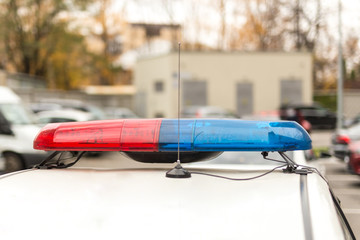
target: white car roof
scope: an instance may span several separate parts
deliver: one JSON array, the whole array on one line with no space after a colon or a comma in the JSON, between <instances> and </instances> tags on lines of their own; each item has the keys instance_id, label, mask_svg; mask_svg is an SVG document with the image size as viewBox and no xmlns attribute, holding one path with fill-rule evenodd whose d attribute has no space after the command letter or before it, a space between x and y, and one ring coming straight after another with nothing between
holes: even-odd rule
<instances>
[{"instance_id":1,"label":"white car roof","mask_svg":"<svg viewBox=\"0 0 360 240\"><path fill-rule=\"evenodd\" d=\"M4 239L17 239L26 238L31 234L38 239L64 239L80 237L84 239L244 239L305 239L304 213L302 206L301 174L288 174L276 171L264 177L248 181L232 181L208 176L193 174L191 178L183 179L172 179L164 177L167 169L148 168L108 170L74 169L31 170L0 176L0 192L5 193L0 200L0 209L1 213L0 224L1 234ZM341 239L343 235L326 183L315 172L307 175L307 177L313 234L314 239ZM262 172L252 171L201 169L193 169L188 170L239 178L251 177Z\"/></svg>"}]
</instances>

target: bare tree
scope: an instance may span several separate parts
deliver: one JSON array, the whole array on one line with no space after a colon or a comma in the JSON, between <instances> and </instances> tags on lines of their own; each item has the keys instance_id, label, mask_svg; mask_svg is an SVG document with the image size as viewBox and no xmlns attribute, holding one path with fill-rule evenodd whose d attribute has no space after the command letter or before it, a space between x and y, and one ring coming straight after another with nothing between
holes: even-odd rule
<instances>
[{"instance_id":1,"label":"bare tree","mask_svg":"<svg viewBox=\"0 0 360 240\"><path fill-rule=\"evenodd\" d=\"M246 0L246 22L242 27L239 32L239 40L241 43L242 48L249 50L260 50L264 51L269 50L279 50L283 48L284 39L283 38L284 29L282 23L284 20L281 15L280 12L283 3L279 0Z\"/></svg>"},{"instance_id":2,"label":"bare tree","mask_svg":"<svg viewBox=\"0 0 360 240\"><path fill-rule=\"evenodd\" d=\"M218 49L224 49L225 47L226 29L227 24L226 23L226 1L224 0L219 0L218 9L219 9L220 21L219 36L218 45Z\"/></svg>"},{"instance_id":3,"label":"bare tree","mask_svg":"<svg viewBox=\"0 0 360 240\"><path fill-rule=\"evenodd\" d=\"M289 22L293 22L293 27L288 29L289 34L293 36L294 41L293 45L295 49L300 50L305 50L312 51L315 49L322 26L324 17L320 0L302 0L304 1L297 0L296 2L290 1L286 2L286 6L288 14L287 18Z\"/></svg>"}]
</instances>

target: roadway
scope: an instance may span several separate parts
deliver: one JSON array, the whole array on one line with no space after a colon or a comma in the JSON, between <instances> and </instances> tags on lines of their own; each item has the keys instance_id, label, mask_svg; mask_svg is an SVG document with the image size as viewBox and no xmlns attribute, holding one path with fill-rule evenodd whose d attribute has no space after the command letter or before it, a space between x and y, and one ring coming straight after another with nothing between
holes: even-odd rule
<instances>
[{"instance_id":1,"label":"roadway","mask_svg":"<svg viewBox=\"0 0 360 240\"><path fill-rule=\"evenodd\" d=\"M341 206L355 234L358 239L360 238L360 177L355 175L351 175L346 172L346 166L344 163L334 159L330 159L322 163L326 168L326 176L335 194L341 202Z\"/></svg>"}]
</instances>

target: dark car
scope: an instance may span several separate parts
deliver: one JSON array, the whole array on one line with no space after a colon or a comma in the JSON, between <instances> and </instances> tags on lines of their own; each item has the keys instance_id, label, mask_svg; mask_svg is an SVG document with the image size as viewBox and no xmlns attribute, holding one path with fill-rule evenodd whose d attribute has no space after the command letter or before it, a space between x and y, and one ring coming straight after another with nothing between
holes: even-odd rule
<instances>
[{"instance_id":1,"label":"dark car","mask_svg":"<svg viewBox=\"0 0 360 240\"><path fill-rule=\"evenodd\" d=\"M311 124L312 129L335 129L337 120L336 114L327 109L316 104L309 105L301 104L296 105L282 105L280 108L280 116L282 120L291 120L299 122L298 120L299 116L300 116Z\"/></svg>"}]
</instances>

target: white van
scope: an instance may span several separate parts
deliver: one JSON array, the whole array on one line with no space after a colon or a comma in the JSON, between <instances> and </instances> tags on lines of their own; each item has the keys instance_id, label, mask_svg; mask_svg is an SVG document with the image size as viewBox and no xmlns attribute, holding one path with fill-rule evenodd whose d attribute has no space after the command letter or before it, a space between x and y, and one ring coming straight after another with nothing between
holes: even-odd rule
<instances>
[{"instance_id":1,"label":"white van","mask_svg":"<svg viewBox=\"0 0 360 240\"><path fill-rule=\"evenodd\" d=\"M33 149L33 141L40 130L40 127L35 125L34 120L30 112L26 110L19 96L18 96L10 89L8 87L0 86L0 151L2 158L3 164L1 164L4 172L10 172L30 167L46 157L47 153L46 152Z\"/></svg>"}]
</instances>

